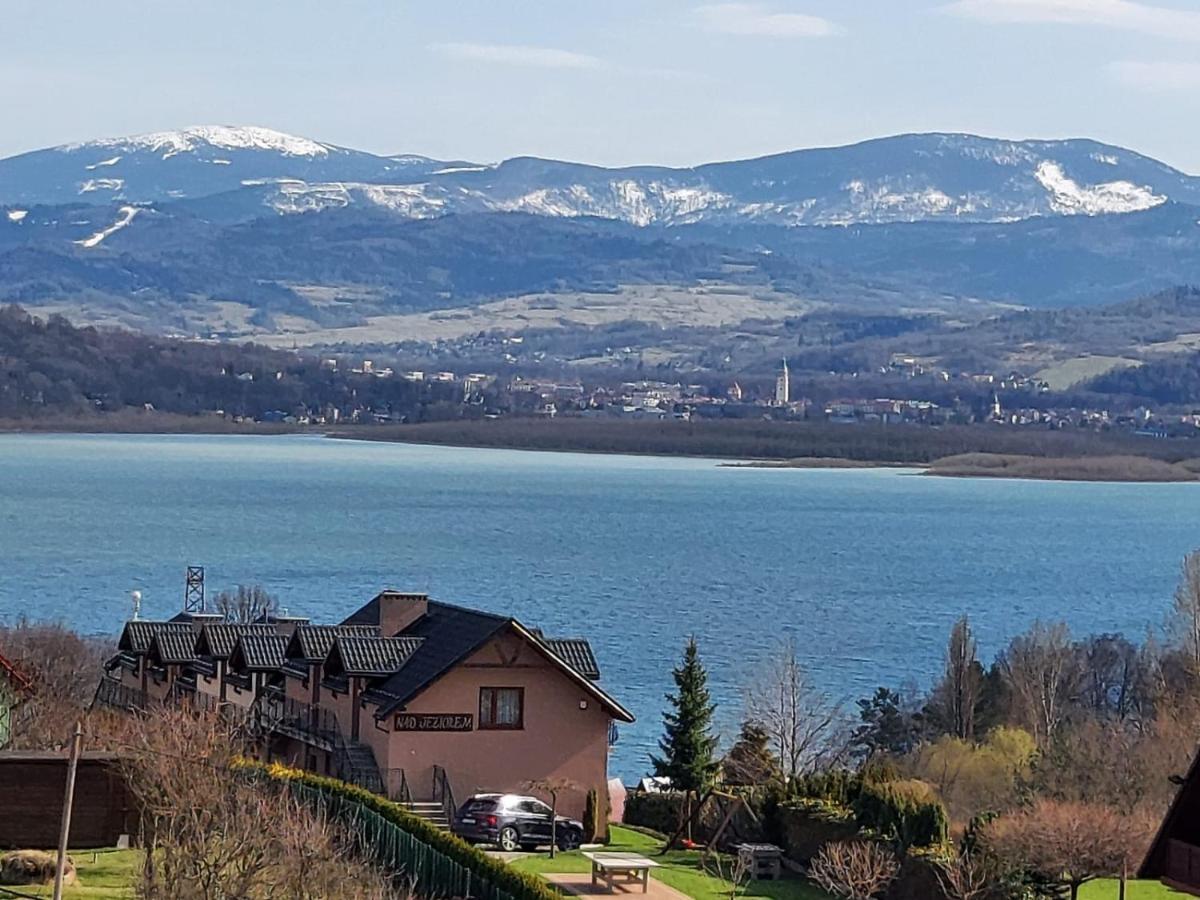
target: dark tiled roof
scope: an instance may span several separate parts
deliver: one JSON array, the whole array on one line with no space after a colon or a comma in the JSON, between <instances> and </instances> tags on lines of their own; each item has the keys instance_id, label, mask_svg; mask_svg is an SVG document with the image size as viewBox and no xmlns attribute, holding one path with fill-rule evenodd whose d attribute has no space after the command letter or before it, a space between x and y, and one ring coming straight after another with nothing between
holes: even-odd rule
<instances>
[{"instance_id":1,"label":"dark tiled roof","mask_svg":"<svg viewBox=\"0 0 1200 900\"><path fill-rule=\"evenodd\" d=\"M427 613L405 629L401 636L423 638L422 643L398 671L371 687L378 692L393 698L381 707L378 714L382 717L390 714L464 658L510 624L510 620L504 617L429 600Z\"/></svg>"},{"instance_id":2,"label":"dark tiled roof","mask_svg":"<svg viewBox=\"0 0 1200 900\"><path fill-rule=\"evenodd\" d=\"M253 671L276 670L282 667L289 639L284 635L273 633L247 632L240 636L231 655L230 668L239 671Z\"/></svg>"},{"instance_id":3,"label":"dark tiled roof","mask_svg":"<svg viewBox=\"0 0 1200 900\"><path fill-rule=\"evenodd\" d=\"M429 602L428 594L393 590L389 589L377 595L345 619L341 625L369 625L380 626L380 607L382 598L386 597Z\"/></svg>"},{"instance_id":4,"label":"dark tiled roof","mask_svg":"<svg viewBox=\"0 0 1200 900\"><path fill-rule=\"evenodd\" d=\"M380 637L381 633L378 625L346 625L302 625L297 627L288 645L287 654L288 659L312 662L326 660L336 638L340 636L357 637Z\"/></svg>"},{"instance_id":5,"label":"dark tiled roof","mask_svg":"<svg viewBox=\"0 0 1200 900\"><path fill-rule=\"evenodd\" d=\"M222 623L208 623L203 626L197 639L196 648L197 655L208 656L219 659L226 659L230 657L240 637L249 634L272 635L276 634L276 627L266 624Z\"/></svg>"},{"instance_id":6,"label":"dark tiled roof","mask_svg":"<svg viewBox=\"0 0 1200 900\"><path fill-rule=\"evenodd\" d=\"M155 635L161 631L174 631L191 635L195 634L192 622L182 621L162 622L139 620L126 622L117 646L119 650L143 654L147 652Z\"/></svg>"},{"instance_id":7,"label":"dark tiled roof","mask_svg":"<svg viewBox=\"0 0 1200 900\"><path fill-rule=\"evenodd\" d=\"M591 647L587 640L580 638L543 638L546 645L559 657L574 669L585 677L596 681L600 676L599 667Z\"/></svg>"},{"instance_id":8,"label":"dark tiled roof","mask_svg":"<svg viewBox=\"0 0 1200 900\"><path fill-rule=\"evenodd\" d=\"M189 628L184 630L174 629L162 629L155 633L148 651L148 655L151 660L160 664L177 665L191 662L195 657L195 637L193 631Z\"/></svg>"},{"instance_id":9,"label":"dark tiled roof","mask_svg":"<svg viewBox=\"0 0 1200 900\"><path fill-rule=\"evenodd\" d=\"M338 635L326 663L326 671L331 677L342 674L379 677L389 676L401 669L405 664L423 644L424 638L406 636L398 637L370 637Z\"/></svg>"}]
</instances>

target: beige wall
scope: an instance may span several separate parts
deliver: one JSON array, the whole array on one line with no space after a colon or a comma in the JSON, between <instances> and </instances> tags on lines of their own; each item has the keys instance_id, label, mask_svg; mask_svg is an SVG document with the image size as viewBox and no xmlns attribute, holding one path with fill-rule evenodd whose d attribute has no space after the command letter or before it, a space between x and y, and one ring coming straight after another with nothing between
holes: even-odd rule
<instances>
[{"instance_id":1,"label":"beige wall","mask_svg":"<svg viewBox=\"0 0 1200 900\"><path fill-rule=\"evenodd\" d=\"M474 793L488 791L546 794L529 789L530 780L564 779L577 786L558 795L562 813L581 817L587 790L595 788L603 799L607 788L607 767L609 716L590 695L516 635L496 639L432 685L408 704L405 711L429 713L471 713L475 727L471 732L398 732L382 736L373 726L373 709L362 721L361 737L375 748L380 768L404 769L416 799L429 797L434 764L446 768L457 803ZM485 687L524 687L524 728L512 731L479 729L479 689ZM382 747L379 737L390 737Z\"/></svg>"}]
</instances>

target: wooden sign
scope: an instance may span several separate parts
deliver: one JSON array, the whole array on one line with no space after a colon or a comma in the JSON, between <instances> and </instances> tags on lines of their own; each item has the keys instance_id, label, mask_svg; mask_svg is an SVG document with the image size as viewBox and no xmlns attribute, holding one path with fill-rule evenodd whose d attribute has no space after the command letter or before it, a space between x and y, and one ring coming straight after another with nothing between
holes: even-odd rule
<instances>
[{"instance_id":1,"label":"wooden sign","mask_svg":"<svg viewBox=\"0 0 1200 900\"><path fill-rule=\"evenodd\" d=\"M395 716L395 731L456 731L463 732L473 730L473 715L456 713L400 713Z\"/></svg>"}]
</instances>

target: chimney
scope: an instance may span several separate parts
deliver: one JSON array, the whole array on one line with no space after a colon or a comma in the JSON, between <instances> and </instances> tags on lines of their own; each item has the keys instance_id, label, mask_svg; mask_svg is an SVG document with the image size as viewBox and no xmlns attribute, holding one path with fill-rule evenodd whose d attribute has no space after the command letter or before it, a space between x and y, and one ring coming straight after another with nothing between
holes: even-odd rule
<instances>
[{"instance_id":1,"label":"chimney","mask_svg":"<svg viewBox=\"0 0 1200 900\"><path fill-rule=\"evenodd\" d=\"M378 595L378 623L384 637L392 637L410 626L427 613L428 607L428 594L406 593L388 590Z\"/></svg>"}]
</instances>

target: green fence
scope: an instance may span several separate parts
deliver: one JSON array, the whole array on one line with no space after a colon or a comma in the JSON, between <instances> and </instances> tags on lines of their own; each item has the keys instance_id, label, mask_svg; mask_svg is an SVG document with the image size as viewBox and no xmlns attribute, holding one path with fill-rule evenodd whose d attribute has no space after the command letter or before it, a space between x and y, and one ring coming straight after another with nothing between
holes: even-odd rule
<instances>
[{"instance_id":1,"label":"green fence","mask_svg":"<svg viewBox=\"0 0 1200 900\"><path fill-rule=\"evenodd\" d=\"M410 885L414 893L422 897L476 898L480 900L515 900L512 894L502 891L486 879L355 800L295 780L287 782L294 796L320 811L347 830L364 857L373 861L403 884Z\"/></svg>"}]
</instances>

